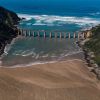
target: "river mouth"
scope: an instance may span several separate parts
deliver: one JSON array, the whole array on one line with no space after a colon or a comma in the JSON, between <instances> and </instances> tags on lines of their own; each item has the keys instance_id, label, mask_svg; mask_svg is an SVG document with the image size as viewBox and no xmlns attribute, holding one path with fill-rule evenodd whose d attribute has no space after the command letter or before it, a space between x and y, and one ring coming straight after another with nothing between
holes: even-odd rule
<instances>
[{"instance_id":1,"label":"river mouth","mask_svg":"<svg viewBox=\"0 0 100 100\"><path fill-rule=\"evenodd\" d=\"M2 62L2 66L6 66L8 67L20 65L26 65L42 63L58 61L63 60L70 58L73 58L78 59L82 58L82 52L81 47L80 49L76 43L77 39L57 39L51 38L53 39L48 38L44 39L45 38L29 37L22 37L20 38L16 38L13 44L10 45L10 49L7 51L6 55L3 56L1 60Z\"/></svg>"},{"instance_id":2,"label":"river mouth","mask_svg":"<svg viewBox=\"0 0 100 100\"><path fill-rule=\"evenodd\" d=\"M82 61L84 57L83 52L80 47L76 44L77 39L73 39L72 37L71 39L65 38L67 39L61 38L63 39L57 38L58 39L52 38L48 38L44 39L42 36L42 38L34 37L20 37L16 38L14 42L5 49L5 53L3 57L1 59L1 65L5 67L11 67L24 65L25 66L37 64L44 63L59 61L69 59L82 59ZM73 37L73 33L78 33L78 32L96 25L99 23L98 18L97 20L93 18L85 17L86 16L82 17L73 16L75 17L70 16L66 16L46 15L37 15L23 14L19 14L19 17L27 18L20 22L19 27L26 30L39 30L48 31L53 32L51 31L65 32L69 33L70 32ZM47 34L49 35L48 32ZM7 49L8 48L10 49Z\"/></svg>"}]
</instances>

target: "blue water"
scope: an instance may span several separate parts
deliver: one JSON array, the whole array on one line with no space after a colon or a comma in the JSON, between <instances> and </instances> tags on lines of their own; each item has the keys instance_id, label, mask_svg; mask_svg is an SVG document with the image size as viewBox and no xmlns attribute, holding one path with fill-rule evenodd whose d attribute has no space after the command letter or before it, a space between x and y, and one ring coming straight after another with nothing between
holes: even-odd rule
<instances>
[{"instance_id":1,"label":"blue water","mask_svg":"<svg viewBox=\"0 0 100 100\"><path fill-rule=\"evenodd\" d=\"M6 7L7 8L17 13L19 17L22 17L26 19L22 21L21 21L19 25L20 29L21 28L36 30L53 30L71 32L77 32L81 30L90 28L96 25L100 24L100 0L0 0L0 6ZM26 64L43 62L48 61L58 60L67 56L68 55L75 54L82 51L80 49L75 43L76 40L66 40L62 39L62 40L49 39L43 40L45 39L39 39L39 40L35 38L36 39L30 38L20 38L22 39L18 39L11 45L9 51L8 49L4 50L6 51L6 55L2 58L2 63L4 66L8 66L22 64Z\"/></svg>"},{"instance_id":2,"label":"blue water","mask_svg":"<svg viewBox=\"0 0 100 100\"><path fill-rule=\"evenodd\" d=\"M0 5L5 7L19 14L24 14L26 15L21 16L26 18L31 16L33 15L33 17L27 21L26 22L26 23L21 23L20 27L30 28L35 27L33 28L40 29L44 29L44 26L47 30L50 29L51 31L52 27L54 30L63 29L61 30L73 31L77 31L87 27L90 27L98 24L100 20L100 0L9 0L3 1L5 0L0 0ZM46 15L48 16L43 17L40 16L42 15ZM34 20L34 15L37 15L37 18L36 16ZM56 15L58 19L58 20L55 19ZM69 18L62 18L64 17L71 17ZM29 24L26 24L27 22ZM53 22L52 20L53 18ZM26 16L27 14L27 17ZM38 28L37 27L38 25Z\"/></svg>"},{"instance_id":3,"label":"blue water","mask_svg":"<svg viewBox=\"0 0 100 100\"><path fill-rule=\"evenodd\" d=\"M68 15L68 14L76 16L88 16L90 12L91 13L95 13L100 11L100 0L9 0L3 1L5 0L0 0L0 5L5 6L5 7L10 9L14 11L19 13L20 11L20 13L25 12L23 13L39 14L49 14L49 15L53 14L56 15L54 14L61 15Z\"/></svg>"}]
</instances>

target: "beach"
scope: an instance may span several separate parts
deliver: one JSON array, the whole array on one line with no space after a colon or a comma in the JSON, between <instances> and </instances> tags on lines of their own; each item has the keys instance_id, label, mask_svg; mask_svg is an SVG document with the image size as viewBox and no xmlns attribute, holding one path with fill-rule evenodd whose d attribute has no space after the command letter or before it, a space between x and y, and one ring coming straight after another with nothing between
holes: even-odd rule
<instances>
[{"instance_id":1,"label":"beach","mask_svg":"<svg viewBox=\"0 0 100 100\"><path fill-rule=\"evenodd\" d=\"M73 0L43 0L42 2L38 0L37 1L31 0L18 0L12 1L14 0L8 0L9 2L1 0L0 5L8 9L9 10L3 9L5 8L0 7L0 20L1 24L0 31L0 47L1 45L0 52L1 50L0 57L0 100L100 100L100 81L98 77L100 74L95 74L95 73L100 73L99 66L97 66L91 58L91 52L89 52L83 46L85 42L81 39L78 38L78 33L84 33L100 23L100 7L99 2L94 1L88 2L85 0L81 1L81 2ZM53 38L49 38L51 33ZM92 56L94 56L94 52L92 52ZM75 38L75 34L77 35ZM34 36L39 36L37 37Z\"/></svg>"},{"instance_id":2,"label":"beach","mask_svg":"<svg viewBox=\"0 0 100 100\"><path fill-rule=\"evenodd\" d=\"M1 67L0 70L0 100L100 100L100 83L96 78L95 74L89 71L87 64L82 60L78 59L72 59L70 60L62 61L51 63L34 65L27 67L22 66L15 68L7 68Z\"/></svg>"}]
</instances>

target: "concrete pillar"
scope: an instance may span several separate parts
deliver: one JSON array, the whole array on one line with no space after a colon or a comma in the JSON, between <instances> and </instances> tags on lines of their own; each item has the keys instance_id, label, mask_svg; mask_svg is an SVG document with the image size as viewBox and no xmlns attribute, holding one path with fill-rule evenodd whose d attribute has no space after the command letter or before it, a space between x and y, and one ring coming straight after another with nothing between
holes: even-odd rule
<instances>
[{"instance_id":1,"label":"concrete pillar","mask_svg":"<svg viewBox=\"0 0 100 100\"><path fill-rule=\"evenodd\" d=\"M78 33L78 39L80 39L80 33Z\"/></svg>"},{"instance_id":2,"label":"concrete pillar","mask_svg":"<svg viewBox=\"0 0 100 100\"><path fill-rule=\"evenodd\" d=\"M50 38L52 38L52 32L50 32Z\"/></svg>"},{"instance_id":3,"label":"concrete pillar","mask_svg":"<svg viewBox=\"0 0 100 100\"><path fill-rule=\"evenodd\" d=\"M46 32L44 32L44 38L46 38Z\"/></svg>"},{"instance_id":4,"label":"concrete pillar","mask_svg":"<svg viewBox=\"0 0 100 100\"><path fill-rule=\"evenodd\" d=\"M71 35L72 34L68 33L68 37L70 40L71 36Z\"/></svg>"},{"instance_id":5,"label":"concrete pillar","mask_svg":"<svg viewBox=\"0 0 100 100\"><path fill-rule=\"evenodd\" d=\"M76 36L76 34L75 32L73 37L74 37L75 40Z\"/></svg>"},{"instance_id":6,"label":"concrete pillar","mask_svg":"<svg viewBox=\"0 0 100 100\"><path fill-rule=\"evenodd\" d=\"M36 32L32 31L32 36L35 37L35 33Z\"/></svg>"},{"instance_id":7,"label":"concrete pillar","mask_svg":"<svg viewBox=\"0 0 100 100\"><path fill-rule=\"evenodd\" d=\"M62 33L60 31L60 40L62 37Z\"/></svg>"}]
</instances>

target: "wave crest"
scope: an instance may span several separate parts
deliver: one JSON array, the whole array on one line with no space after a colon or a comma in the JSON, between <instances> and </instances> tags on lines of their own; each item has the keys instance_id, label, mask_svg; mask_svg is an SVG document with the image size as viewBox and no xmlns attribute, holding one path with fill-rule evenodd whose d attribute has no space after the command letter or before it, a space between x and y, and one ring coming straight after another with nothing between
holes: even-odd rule
<instances>
[{"instance_id":1,"label":"wave crest","mask_svg":"<svg viewBox=\"0 0 100 100\"><path fill-rule=\"evenodd\" d=\"M58 25L56 26L61 25L59 26L66 24L75 24L80 26L89 25L89 26L93 25L91 26L95 25L100 24L99 20L95 19L96 18L84 17L76 17L66 16L62 16L48 15L34 15L22 14L18 14L20 18L21 17L22 18L23 17L27 20L25 21L29 21L33 19L36 21L33 23L31 21L30 25L44 25L51 26Z\"/></svg>"}]
</instances>

